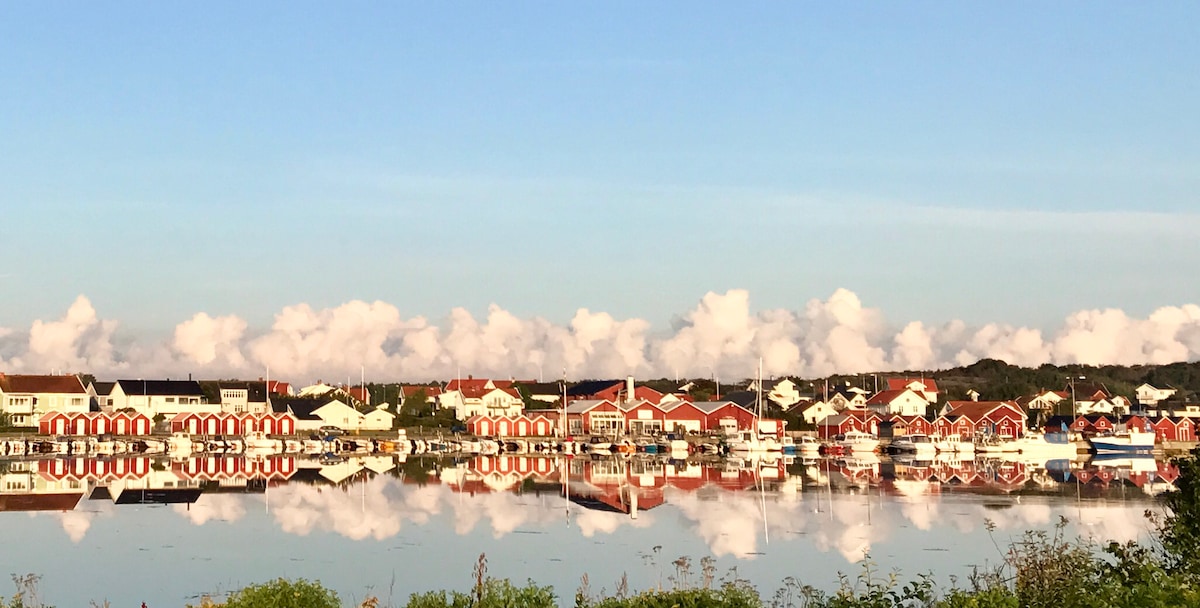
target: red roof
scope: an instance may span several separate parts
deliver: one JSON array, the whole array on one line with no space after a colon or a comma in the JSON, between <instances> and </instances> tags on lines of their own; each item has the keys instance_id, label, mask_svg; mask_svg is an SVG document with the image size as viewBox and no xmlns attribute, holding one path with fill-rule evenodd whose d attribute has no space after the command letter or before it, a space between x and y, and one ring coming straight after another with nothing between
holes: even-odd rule
<instances>
[{"instance_id":1,"label":"red roof","mask_svg":"<svg viewBox=\"0 0 1200 608\"><path fill-rule=\"evenodd\" d=\"M71 375L7 375L0 372L0 391L7 393L28 393L81 394L86 393L84 386L77 376Z\"/></svg>"},{"instance_id":2,"label":"red roof","mask_svg":"<svg viewBox=\"0 0 1200 608\"><path fill-rule=\"evenodd\" d=\"M1010 407L1024 419L1025 414L1018 405L1010 401L949 401L946 416L963 416L973 421L978 422L984 419L995 410L1002 407Z\"/></svg>"},{"instance_id":3,"label":"red roof","mask_svg":"<svg viewBox=\"0 0 1200 608\"><path fill-rule=\"evenodd\" d=\"M888 390L897 390L907 388L909 384L916 382L924 385L924 392L933 393L938 392L938 387L935 380L928 378L887 378Z\"/></svg>"},{"instance_id":4,"label":"red roof","mask_svg":"<svg viewBox=\"0 0 1200 608\"><path fill-rule=\"evenodd\" d=\"M284 395L290 394L291 389L290 387L290 383L273 380L267 381L267 389L269 393Z\"/></svg>"},{"instance_id":5,"label":"red roof","mask_svg":"<svg viewBox=\"0 0 1200 608\"><path fill-rule=\"evenodd\" d=\"M483 389L489 383L490 379L482 379L468 378L466 379L455 379L450 381L447 385L445 390L448 392L463 389L463 390L474 389ZM493 384L499 386L499 380Z\"/></svg>"},{"instance_id":6,"label":"red roof","mask_svg":"<svg viewBox=\"0 0 1200 608\"><path fill-rule=\"evenodd\" d=\"M419 391L424 391L427 397L436 397L442 393L442 389L436 386L418 385L404 385L400 387L402 397L410 397L414 395Z\"/></svg>"},{"instance_id":7,"label":"red roof","mask_svg":"<svg viewBox=\"0 0 1200 608\"><path fill-rule=\"evenodd\" d=\"M879 392L870 398L866 403L866 405L888 405L909 389L903 387L899 389L892 389Z\"/></svg>"}]
</instances>

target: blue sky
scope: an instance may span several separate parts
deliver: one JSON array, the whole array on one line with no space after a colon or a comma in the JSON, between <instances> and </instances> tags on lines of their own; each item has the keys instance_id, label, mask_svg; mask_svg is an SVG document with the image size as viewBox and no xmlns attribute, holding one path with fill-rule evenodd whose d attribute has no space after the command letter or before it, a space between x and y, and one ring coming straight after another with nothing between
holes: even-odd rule
<instances>
[{"instance_id":1,"label":"blue sky","mask_svg":"<svg viewBox=\"0 0 1200 608\"><path fill-rule=\"evenodd\" d=\"M799 307L845 286L896 321L961 319L1047 326L1078 309L1113 306L1143 315L1158 306L1200 301L1200 287L1189 274L1200 262L1200 79L1199 7L1194 3L1023 3L981 4L673 3L210 3L188 6L128 2L105 6L70 3L13 3L0 8L0 272L0 327L57 317L79 293L131 331L166 330L197 312L236 314L263 328L281 307L304 301L321 308L356 299L389 301L407 315L443 316L456 305L481 313L492 301L518 314L564 321L580 306L665 326L707 292L746 287L756 309Z\"/></svg>"}]
</instances>

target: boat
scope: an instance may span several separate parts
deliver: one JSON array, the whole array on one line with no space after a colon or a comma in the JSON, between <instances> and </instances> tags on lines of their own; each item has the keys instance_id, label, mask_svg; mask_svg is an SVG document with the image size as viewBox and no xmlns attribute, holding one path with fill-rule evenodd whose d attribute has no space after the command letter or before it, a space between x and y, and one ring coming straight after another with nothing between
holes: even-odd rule
<instances>
[{"instance_id":1,"label":"boat","mask_svg":"<svg viewBox=\"0 0 1200 608\"><path fill-rule=\"evenodd\" d=\"M847 452L871 452L875 451L879 444L879 440L875 435L859 431L850 431L842 435L835 436L835 444Z\"/></svg>"},{"instance_id":2,"label":"boat","mask_svg":"<svg viewBox=\"0 0 1200 608\"><path fill-rule=\"evenodd\" d=\"M763 435L750 431L741 431L727 441L730 451L735 452L781 452L782 446L778 440L768 435Z\"/></svg>"},{"instance_id":3,"label":"boat","mask_svg":"<svg viewBox=\"0 0 1200 608\"><path fill-rule=\"evenodd\" d=\"M284 445L282 441L278 439L272 439L265 433L261 431L255 431L246 434L243 439L246 451L257 454L272 453L280 453L284 450Z\"/></svg>"},{"instance_id":4,"label":"boat","mask_svg":"<svg viewBox=\"0 0 1200 608\"><path fill-rule=\"evenodd\" d=\"M1097 454L1114 453L1143 453L1152 451L1155 445L1156 434L1152 432L1147 432L1136 429L1130 429L1125 431L1121 431L1108 435L1096 435L1089 440L1092 448Z\"/></svg>"},{"instance_id":5,"label":"boat","mask_svg":"<svg viewBox=\"0 0 1200 608\"><path fill-rule=\"evenodd\" d=\"M814 456L819 454L822 444L817 438L809 435L805 435L800 437L796 445L797 453L803 456Z\"/></svg>"},{"instance_id":6,"label":"boat","mask_svg":"<svg viewBox=\"0 0 1200 608\"><path fill-rule=\"evenodd\" d=\"M895 437L891 442L888 449L889 453L912 454L919 457L926 457L930 458L937 452L934 439L924 434L915 433Z\"/></svg>"},{"instance_id":7,"label":"boat","mask_svg":"<svg viewBox=\"0 0 1200 608\"><path fill-rule=\"evenodd\" d=\"M945 436L937 437L934 442L936 450L940 453L963 453L968 452L973 453L975 450L975 445L973 441L963 439L961 435L954 434Z\"/></svg>"},{"instance_id":8,"label":"boat","mask_svg":"<svg viewBox=\"0 0 1200 608\"><path fill-rule=\"evenodd\" d=\"M1067 433L1058 432L1048 433L1028 432L1022 437L1007 441L1009 450L1028 456L1035 456L1044 461L1054 459L1071 459L1075 457L1077 449Z\"/></svg>"}]
</instances>

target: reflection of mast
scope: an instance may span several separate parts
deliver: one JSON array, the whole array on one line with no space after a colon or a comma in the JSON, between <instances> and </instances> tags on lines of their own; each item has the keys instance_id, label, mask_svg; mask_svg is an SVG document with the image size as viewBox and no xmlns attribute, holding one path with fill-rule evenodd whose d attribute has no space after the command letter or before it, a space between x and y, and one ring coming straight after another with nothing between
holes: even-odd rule
<instances>
[{"instance_id":1,"label":"reflection of mast","mask_svg":"<svg viewBox=\"0 0 1200 608\"><path fill-rule=\"evenodd\" d=\"M761 477L761 463L756 465L756 477L758 482L760 482L760 499L763 519L765 544L769 544L769 536L766 507L765 494L765 482ZM760 361L760 391L761 389L761 359Z\"/></svg>"}]
</instances>

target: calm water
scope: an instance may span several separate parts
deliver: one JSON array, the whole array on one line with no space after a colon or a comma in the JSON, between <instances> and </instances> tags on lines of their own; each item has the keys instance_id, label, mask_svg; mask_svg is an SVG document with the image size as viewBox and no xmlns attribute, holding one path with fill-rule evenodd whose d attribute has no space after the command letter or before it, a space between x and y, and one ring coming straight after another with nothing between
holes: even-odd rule
<instances>
[{"instance_id":1,"label":"calm water","mask_svg":"<svg viewBox=\"0 0 1200 608\"><path fill-rule=\"evenodd\" d=\"M57 460L0 462L0 573L42 573L44 599L59 606L81 606L108 598L116 606L175 607L214 593L281 576L319 579L351 601L372 594L398 605L412 592L440 588L468 589L477 556L486 554L490 575L555 585L560 596L572 597L586 572L592 591L612 590L624 574L634 590L672 582L680 556L690 557L690 579L699 580L702 558L714 557L717 575L747 578L768 595L788 575L822 588L832 588L839 572L858 575L865 554L881 569L965 576L973 564L996 564L1006 543L1029 529L1048 529L1065 516L1069 533L1113 541L1144 538L1148 530L1143 511L1156 507L1152 495L1168 489L1177 471L1150 459L1097 462L905 462L878 461L667 462L644 458L595 460L506 457L458 459L354 458L334 463L283 457L254 460L222 457L190 460Z\"/></svg>"}]
</instances>

